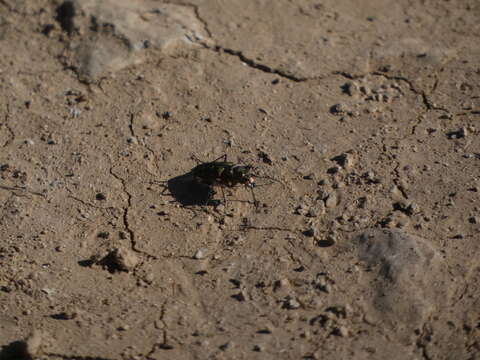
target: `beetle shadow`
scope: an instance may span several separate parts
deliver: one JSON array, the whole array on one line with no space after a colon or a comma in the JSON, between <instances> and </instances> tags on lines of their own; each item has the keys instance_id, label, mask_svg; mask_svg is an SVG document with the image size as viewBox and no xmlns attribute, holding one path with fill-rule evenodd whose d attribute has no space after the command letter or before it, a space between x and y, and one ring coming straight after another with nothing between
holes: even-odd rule
<instances>
[{"instance_id":1,"label":"beetle shadow","mask_svg":"<svg viewBox=\"0 0 480 360\"><path fill-rule=\"evenodd\" d=\"M1 347L0 354L0 360L27 360L32 358L29 356L26 342L22 341L15 341Z\"/></svg>"},{"instance_id":2,"label":"beetle shadow","mask_svg":"<svg viewBox=\"0 0 480 360\"><path fill-rule=\"evenodd\" d=\"M169 179L166 183L166 188L174 199L183 206L206 205L215 205L216 201L211 199L215 192L210 186L197 182L189 173Z\"/></svg>"}]
</instances>

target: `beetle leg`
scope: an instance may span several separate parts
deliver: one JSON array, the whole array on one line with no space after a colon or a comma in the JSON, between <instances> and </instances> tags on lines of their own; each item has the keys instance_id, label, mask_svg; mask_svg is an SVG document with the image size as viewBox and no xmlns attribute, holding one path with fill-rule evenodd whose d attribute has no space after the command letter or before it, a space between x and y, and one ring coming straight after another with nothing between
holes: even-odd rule
<instances>
[{"instance_id":1,"label":"beetle leg","mask_svg":"<svg viewBox=\"0 0 480 360\"><path fill-rule=\"evenodd\" d=\"M223 187L221 187L222 194L224 202L224 205L226 209L227 203L227 202L225 194Z\"/></svg>"},{"instance_id":2,"label":"beetle leg","mask_svg":"<svg viewBox=\"0 0 480 360\"><path fill-rule=\"evenodd\" d=\"M257 210L258 210L259 204L259 203L256 199L253 188L253 186L249 186L248 189L249 187L252 196L253 202Z\"/></svg>"},{"instance_id":3,"label":"beetle leg","mask_svg":"<svg viewBox=\"0 0 480 360\"><path fill-rule=\"evenodd\" d=\"M190 157L198 163L199 164L201 164L206 163L202 161L195 156L197 155L193 155Z\"/></svg>"},{"instance_id":4,"label":"beetle leg","mask_svg":"<svg viewBox=\"0 0 480 360\"><path fill-rule=\"evenodd\" d=\"M226 162L227 160L227 154L225 154L216 159L211 162L217 162L219 160L223 158L223 162Z\"/></svg>"},{"instance_id":5,"label":"beetle leg","mask_svg":"<svg viewBox=\"0 0 480 360\"><path fill-rule=\"evenodd\" d=\"M205 201L204 205L207 206L212 200L213 202L214 195L216 194L215 190L214 190L210 187L209 187L207 195Z\"/></svg>"}]
</instances>

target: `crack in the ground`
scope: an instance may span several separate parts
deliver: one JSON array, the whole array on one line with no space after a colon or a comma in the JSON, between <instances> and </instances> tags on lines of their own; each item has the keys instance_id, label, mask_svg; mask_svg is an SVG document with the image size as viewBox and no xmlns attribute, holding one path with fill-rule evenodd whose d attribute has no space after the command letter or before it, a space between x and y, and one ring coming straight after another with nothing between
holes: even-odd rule
<instances>
[{"instance_id":1,"label":"crack in the ground","mask_svg":"<svg viewBox=\"0 0 480 360\"><path fill-rule=\"evenodd\" d=\"M283 78L290 80L294 82L304 82L310 80L317 80L322 78L320 77L299 77L280 69L274 68L265 64L256 61L245 56L241 50L237 50L230 48L224 47L217 44L211 45L197 37L189 40L200 45L206 49L218 53L223 53L231 56L236 57L244 64L250 67L263 72L277 75Z\"/></svg>"},{"instance_id":2,"label":"crack in the ground","mask_svg":"<svg viewBox=\"0 0 480 360\"><path fill-rule=\"evenodd\" d=\"M400 162L397 162L397 164L393 171L394 171L395 177L395 178L393 181L394 183L397 187L404 198L404 199L408 200L409 199L408 195L403 187L399 182L399 180L401 177L399 172Z\"/></svg>"},{"instance_id":3,"label":"crack in the ground","mask_svg":"<svg viewBox=\"0 0 480 360\"><path fill-rule=\"evenodd\" d=\"M160 173L160 170L158 166L158 160L156 155L152 148L147 144L144 138L140 139L140 141L138 141L138 137L136 136L135 127L135 115L136 114L132 113L130 114L129 129L132 137L133 137L152 155L154 163L155 168L156 168L158 173ZM167 125L164 125L160 130L160 132L164 129ZM152 174L150 175L157 176L153 174Z\"/></svg>"},{"instance_id":4,"label":"crack in the ground","mask_svg":"<svg viewBox=\"0 0 480 360\"><path fill-rule=\"evenodd\" d=\"M241 62L247 65L252 68L259 70L266 73L271 73L295 82L304 82L308 80L313 80L318 78L299 77L277 68L273 68L265 64L257 62L256 61L245 56L242 51L216 45L213 47L207 47L216 52L220 53L222 52L229 55L239 58Z\"/></svg>"},{"instance_id":5,"label":"crack in the ground","mask_svg":"<svg viewBox=\"0 0 480 360\"><path fill-rule=\"evenodd\" d=\"M344 77L350 80L354 80L364 78L369 75L382 77L388 80L401 81L407 84L410 91L415 94L421 96L423 104L426 109L426 112L433 110L446 112L446 113L450 114L450 111L447 109L436 105L431 102L428 96L424 90L418 90L414 85L412 81L407 78L403 76L392 76L378 71L374 71L367 74L361 75L353 75L347 72L339 71L331 73L334 75L339 75ZM410 131L410 135L415 135L416 129L421 124L424 113L419 115L417 122L413 125ZM438 82L438 78L433 87L432 92L434 91ZM405 139L409 135L405 135L402 139Z\"/></svg>"},{"instance_id":6,"label":"crack in the ground","mask_svg":"<svg viewBox=\"0 0 480 360\"><path fill-rule=\"evenodd\" d=\"M350 80L353 80L360 79L366 76L365 74L359 75L353 75L347 72L343 71L334 71L333 70L332 75L339 75Z\"/></svg>"},{"instance_id":7,"label":"crack in the ground","mask_svg":"<svg viewBox=\"0 0 480 360\"><path fill-rule=\"evenodd\" d=\"M270 227L260 227L249 225L244 226L240 225L240 227L242 231L246 229L258 230L271 231L273 230L280 231L295 233L296 231L292 229L287 228L275 227L276 226Z\"/></svg>"},{"instance_id":8,"label":"crack in the ground","mask_svg":"<svg viewBox=\"0 0 480 360\"><path fill-rule=\"evenodd\" d=\"M0 189L10 191L14 196L23 197L29 197L27 196L18 194L16 191L22 191L32 195L37 196L44 198L46 198L46 194L34 191L29 190L25 187L21 187L17 186L12 187L3 185L0 185Z\"/></svg>"},{"instance_id":9,"label":"crack in the ground","mask_svg":"<svg viewBox=\"0 0 480 360\"><path fill-rule=\"evenodd\" d=\"M287 72L281 69L275 68L259 62L245 56L241 50L237 50L219 45L214 39L213 41L214 45L210 45L207 41L204 41L193 31L195 38L190 40L199 44L206 49L219 53L224 53L228 55L236 57L243 63L250 67L266 73L271 73L295 82L305 82L303 81L319 79L315 77L310 78L306 77L300 77ZM199 10L199 6L191 3L174 2L166 1L165 4L173 4L192 8L197 19L203 26L205 31L210 39L213 39L212 33L209 29L207 21L201 17Z\"/></svg>"},{"instance_id":10,"label":"crack in the ground","mask_svg":"<svg viewBox=\"0 0 480 360\"><path fill-rule=\"evenodd\" d=\"M158 165L158 161L157 156L153 149L144 141L142 141L142 144L148 152L152 155L155 168L156 168L158 173L160 173L160 169ZM155 177L160 175L151 174L147 169L147 171L149 174L154 176Z\"/></svg>"},{"instance_id":11,"label":"crack in the ground","mask_svg":"<svg viewBox=\"0 0 480 360\"><path fill-rule=\"evenodd\" d=\"M421 95L423 103L427 110L436 110L445 112L450 113L448 109L437 106L431 102L428 96L425 91L419 90L413 85L412 81L407 78L403 76L392 76L378 71L374 71L370 75L381 76L389 80L401 81L406 83L414 94Z\"/></svg>"},{"instance_id":12,"label":"crack in the ground","mask_svg":"<svg viewBox=\"0 0 480 360\"><path fill-rule=\"evenodd\" d=\"M438 76L435 76L435 81L432 87L431 92L431 93L435 92L438 86L439 82Z\"/></svg>"},{"instance_id":13,"label":"crack in the ground","mask_svg":"<svg viewBox=\"0 0 480 360\"><path fill-rule=\"evenodd\" d=\"M135 238L135 234L133 230L130 226L128 219L128 213L129 209L132 205L132 196L129 191L128 193L126 182L123 178L119 176L113 171L113 167L109 169L110 174L116 179L121 182L123 191L126 194L127 198L127 204L128 205L123 208L123 223L126 230L129 234L132 246L132 247L136 252L135 245L136 245Z\"/></svg>"},{"instance_id":14,"label":"crack in the ground","mask_svg":"<svg viewBox=\"0 0 480 360\"><path fill-rule=\"evenodd\" d=\"M199 10L199 6L195 4L183 2L164 1L163 3L165 4L182 6L187 7L189 7L193 9L195 16L199 22L201 22L204 28L204 30L210 38L212 37L212 33L209 29L208 24L206 20L201 17Z\"/></svg>"},{"instance_id":15,"label":"crack in the ground","mask_svg":"<svg viewBox=\"0 0 480 360\"><path fill-rule=\"evenodd\" d=\"M298 83L323 79L330 76L340 75L351 80L362 78L369 75L381 76L389 80L401 81L406 83L411 91L415 94L420 95L423 103L427 110L436 110L450 113L448 109L438 106L431 102L428 96L424 90L418 90L409 79L403 76L392 76L378 71L374 71L367 74L353 75L344 71L332 71L329 75L321 76L304 77L293 74L281 69L275 68L263 63L258 62L244 55L244 54L241 50L237 50L219 45L214 40L214 45L211 45L197 38L195 41L206 49L213 51L217 53L222 53L236 57L244 64L250 67L263 72L277 75L288 80Z\"/></svg>"},{"instance_id":16,"label":"crack in the ground","mask_svg":"<svg viewBox=\"0 0 480 360\"><path fill-rule=\"evenodd\" d=\"M132 112L130 115L129 127L130 133L132 137L136 138L134 127L134 115Z\"/></svg>"},{"instance_id":17,"label":"crack in the ground","mask_svg":"<svg viewBox=\"0 0 480 360\"><path fill-rule=\"evenodd\" d=\"M2 147L6 147L10 145L13 141L15 138L15 134L12 128L11 128L9 124L10 114L10 107L8 103L7 103L6 107L7 111L5 115L4 122L2 125L6 128L10 135L9 139L6 140Z\"/></svg>"},{"instance_id":18,"label":"crack in the ground","mask_svg":"<svg viewBox=\"0 0 480 360\"><path fill-rule=\"evenodd\" d=\"M263 72L277 75L282 78L298 83L315 80L319 80L324 78L327 76L315 76L311 77L299 76L278 68L273 67L263 63L258 62L244 55L243 51L234 49L220 45L218 43L213 37L212 33L209 28L208 23L200 14L200 7L195 4L184 2L178 2L166 0L162 3L188 7L192 8L196 18L203 26L204 30L213 43L213 45L207 41L202 40L202 37L197 35L194 30L190 29L193 32L194 38L187 36L189 40L200 45L206 49L218 53L223 53L237 58L244 64L250 67ZM346 75L346 73L336 71L329 74L332 75L342 74Z\"/></svg>"},{"instance_id":19,"label":"crack in the ground","mask_svg":"<svg viewBox=\"0 0 480 360\"><path fill-rule=\"evenodd\" d=\"M21 11L17 9L15 9L14 5L10 5L7 1L3 0L0 0L0 4L4 5L7 9L9 11L16 14L24 16L34 16L42 14L44 11L44 9L42 8L36 11L34 11L31 13L30 13L27 11Z\"/></svg>"},{"instance_id":20,"label":"crack in the ground","mask_svg":"<svg viewBox=\"0 0 480 360\"><path fill-rule=\"evenodd\" d=\"M195 15L197 18L203 25L205 31L209 37L212 37L212 34L210 30L209 29L207 21L205 20L200 16L199 9L198 5L192 4L187 4L185 5L193 7Z\"/></svg>"},{"instance_id":21,"label":"crack in the ground","mask_svg":"<svg viewBox=\"0 0 480 360\"><path fill-rule=\"evenodd\" d=\"M108 208L102 208L104 207L97 206L88 202L77 197L72 195L68 195L68 199L69 198L78 202L84 205L85 206L93 208L102 210L106 210ZM70 190L68 189L66 190L70 192Z\"/></svg>"},{"instance_id":22,"label":"crack in the ground","mask_svg":"<svg viewBox=\"0 0 480 360\"><path fill-rule=\"evenodd\" d=\"M161 322L163 326L162 337L162 342L158 343L159 342L155 342L152 346L151 350L146 354L146 359L151 359L151 355L154 354L157 348L165 350L168 350L173 349L173 346L168 344L167 324L166 323L164 319L166 311L166 301L161 304L159 321Z\"/></svg>"},{"instance_id":23,"label":"crack in the ground","mask_svg":"<svg viewBox=\"0 0 480 360\"><path fill-rule=\"evenodd\" d=\"M95 356L90 356L74 355L70 355L55 353L46 352L45 355L51 357L55 357L67 360L114 360L110 358L106 358Z\"/></svg>"},{"instance_id":24,"label":"crack in the ground","mask_svg":"<svg viewBox=\"0 0 480 360\"><path fill-rule=\"evenodd\" d=\"M123 224L125 229L129 235L132 250L143 255L148 259L158 260L158 258L148 253L138 249L134 230L132 228L129 222L129 210L132 205L132 197L131 193L127 189L127 185L126 180L121 177L113 171L113 166L109 170L110 174L122 184L122 188L127 197L127 205L123 207L123 214L122 218L123 220Z\"/></svg>"},{"instance_id":25,"label":"crack in the ground","mask_svg":"<svg viewBox=\"0 0 480 360\"><path fill-rule=\"evenodd\" d=\"M410 135L415 135L416 133L417 128L422 122L422 116L418 116L418 118L417 122L413 125L411 130Z\"/></svg>"},{"instance_id":26,"label":"crack in the ground","mask_svg":"<svg viewBox=\"0 0 480 360\"><path fill-rule=\"evenodd\" d=\"M421 350L421 355L423 359L427 360L431 360L431 358L428 353L426 347L428 340L427 340L432 334L432 330L426 325L428 324L424 324L418 338L416 345L419 350Z\"/></svg>"},{"instance_id":27,"label":"crack in the ground","mask_svg":"<svg viewBox=\"0 0 480 360\"><path fill-rule=\"evenodd\" d=\"M15 138L15 135L12 129L9 125L10 124L6 123L4 125L6 129L7 129L10 134L10 138L4 143L3 147L7 147L8 146L12 143Z\"/></svg>"},{"instance_id":28,"label":"crack in the ground","mask_svg":"<svg viewBox=\"0 0 480 360\"><path fill-rule=\"evenodd\" d=\"M275 74L281 77L298 83L323 79L329 75L323 76L303 77L292 74L280 69L272 67L263 63L256 62L256 61L245 56L242 51L224 47L217 44L212 46L205 42L197 40L197 42L205 48L220 53L224 53L239 58L241 62L252 68L268 73ZM421 96L424 105L427 111L434 110L450 113L448 109L438 106L431 102L428 96L424 90L418 90L409 79L403 76L393 76L377 71L369 73L370 75L381 76L389 80L401 81L406 83L411 91L415 94ZM330 75L340 75L351 80L362 78L369 74L353 75L344 71L332 71Z\"/></svg>"},{"instance_id":29,"label":"crack in the ground","mask_svg":"<svg viewBox=\"0 0 480 360\"><path fill-rule=\"evenodd\" d=\"M461 301L462 301L466 294L468 293L469 289L469 284L467 283L465 283L461 292L457 299L454 301L451 307L453 308Z\"/></svg>"}]
</instances>

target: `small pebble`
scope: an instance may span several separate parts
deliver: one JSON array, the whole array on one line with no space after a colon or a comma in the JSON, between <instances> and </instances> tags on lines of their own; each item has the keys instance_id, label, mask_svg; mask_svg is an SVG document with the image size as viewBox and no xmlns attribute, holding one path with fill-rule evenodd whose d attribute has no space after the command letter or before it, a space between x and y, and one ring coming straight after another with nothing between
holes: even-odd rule
<instances>
[{"instance_id":1,"label":"small pebble","mask_svg":"<svg viewBox=\"0 0 480 360\"><path fill-rule=\"evenodd\" d=\"M325 202L325 206L328 208L333 208L337 206L338 202L338 198L336 192L331 192Z\"/></svg>"},{"instance_id":2,"label":"small pebble","mask_svg":"<svg viewBox=\"0 0 480 360\"><path fill-rule=\"evenodd\" d=\"M225 209L225 205L224 204L220 204L215 207L215 211L217 211L219 213L224 213Z\"/></svg>"},{"instance_id":3,"label":"small pebble","mask_svg":"<svg viewBox=\"0 0 480 360\"><path fill-rule=\"evenodd\" d=\"M109 232L99 232L97 235L98 238L107 239L108 239L110 235Z\"/></svg>"},{"instance_id":4,"label":"small pebble","mask_svg":"<svg viewBox=\"0 0 480 360\"><path fill-rule=\"evenodd\" d=\"M75 319L78 315L78 313L77 312L73 310L74 311L66 311L52 315L51 317L58 320L68 320Z\"/></svg>"},{"instance_id":5,"label":"small pebble","mask_svg":"<svg viewBox=\"0 0 480 360\"><path fill-rule=\"evenodd\" d=\"M315 235L315 230L314 228L310 228L306 230L303 232L303 236L304 235L308 237L314 237Z\"/></svg>"},{"instance_id":6,"label":"small pebble","mask_svg":"<svg viewBox=\"0 0 480 360\"><path fill-rule=\"evenodd\" d=\"M169 111L167 111L162 114L162 118L166 120L172 117L172 113Z\"/></svg>"},{"instance_id":7,"label":"small pebble","mask_svg":"<svg viewBox=\"0 0 480 360\"><path fill-rule=\"evenodd\" d=\"M307 211L309 212L306 214L308 217L317 217L320 215L326 214L325 213L325 206L323 202L322 202L311 208Z\"/></svg>"},{"instance_id":8,"label":"small pebble","mask_svg":"<svg viewBox=\"0 0 480 360\"><path fill-rule=\"evenodd\" d=\"M330 112L333 114L337 115L342 114L347 112L348 110L345 104L337 103L339 104L334 104L334 105L330 107Z\"/></svg>"},{"instance_id":9,"label":"small pebble","mask_svg":"<svg viewBox=\"0 0 480 360\"><path fill-rule=\"evenodd\" d=\"M341 154L336 156L330 159L330 160L335 162L340 166L343 168L351 168L354 164L353 156L351 154L347 153L343 153Z\"/></svg>"},{"instance_id":10,"label":"small pebble","mask_svg":"<svg viewBox=\"0 0 480 360\"><path fill-rule=\"evenodd\" d=\"M197 250L194 255L194 259L199 260L204 259L206 256L207 249L202 248Z\"/></svg>"},{"instance_id":11,"label":"small pebble","mask_svg":"<svg viewBox=\"0 0 480 360\"><path fill-rule=\"evenodd\" d=\"M454 131L452 131L446 134L449 139L454 139L465 138L469 133L468 129L465 127L463 127L458 130Z\"/></svg>"},{"instance_id":12,"label":"small pebble","mask_svg":"<svg viewBox=\"0 0 480 360\"><path fill-rule=\"evenodd\" d=\"M363 318L363 321L368 324L371 325L376 325L377 321L369 314L365 314Z\"/></svg>"},{"instance_id":13,"label":"small pebble","mask_svg":"<svg viewBox=\"0 0 480 360\"><path fill-rule=\"evenodd\" d=\"M339 326L335 331L335 333L339 336L343 337L347 337L349 335L349 331L347 327L343 326Z\"/></svg>"},{"instance_id":14,"label":"small pebble","mask_svg":"<svg viewBox=\"0 0 480 360\"><path fill-rule=\"evenodd\" d=\"M34 330L30 336L26 339L25 344L25 352L27 356L27 358L31 358L32 359L37 358L41 351L41 348L43 340L43 334L38 330Z\"/></svg>"},{"instance_id":15,"label":"small pebble","mask_svg":"<svg viewBox=\"0 0 480 360\"><path fill-rule=\"evenodd\" d=\"M319 189L317 192L318 198L316 199L322 200L326 200L328 198L329 194L326 190L322 189Z\"/></svg>"},{"instance_id":16,"label":"small pebble","mask_svg":"<svg viewBox=\"0 0 480 360\"><path fill-rule=\"evenodd\" d=\"M223 351L227 351L228 349L232 347L232 342L229 341L229 342L223 344L219 346L219 349Z\"/></svg>"},{"instance_id":17,"label":"small pebble","mask_svg":"<svg viewBox=\"0 0 480 360\"><path fill-rule=\"evenodd\" d=\"M343 85L342 88L343 92L349 95L350 96L354 96L358 95L359 91L359 87L358 86L355 82L349 81Z\"/></svg>"},{"instance_id":18,"label":"small pebble","mask_svg":"<svg viewBox=\"0 0 480 360\"><path fill-rule=\"evenodd\" d=\"M253 351L257 352L261 352L263 350L261 346L259 345L254 345L253 347Z\"/></svg>"},{"instance_id":19,"label":"small pebble","mask_svg":"<svg viewBox=\"0 0 480 360\"><path fill-rule=\"evenodd\" d=\"M378 183L380 182L373 171L367 171L363 176L367 181L369 183Z\"/></svg>"},{"instance_id":20,"label":"small pebble","mask_svg":"<svg viewBox=\"0 0 480 360\"><path fill-rule=\"evenodd\" d=\"M240 302L244 302L246 299L246 297L243 291L240 292L231 296L233 298Z\"/></svg>"},{"instance_id":21,"label":"small pebble","mask_svg":"<svg viewBox=\"0 0 480 360\"><path fill-rule=\"evenodd\" d=\"M125 248L121 248L119 247L112 250L105 256L96 263L106 266L111 272L118 271L131 271L139 264L140 260L133 250Z\"/></svg>"},{"instance_id":22,"label":"small pebble","mask_svg":"<svg viewBox=\"0 0 480 360\"><path fill-rule=\"evenodd\" d=\"M336 244L336 239L334 236L330 235L323 239L318 241L317 244L320 247L330 247Z\"/></svg>"},{"instance_id":23,"label":"small pebble","mask_svg":"<svg viewBox=\"0 0 480 360\"><path fill-rule=\"evenodd\" d=\"M300 204L295 210L295 214L301 215L305 215L309 212L308 211L305 205L304 204Z\"/></svg>"},{"instance_id":24,"label":"small pebble","mask_svg":"<svg viewBox=\"0 0 480 360\"><path fill-rule=\"evenodd\" d=\"M407 210L407 214L409 215L413 215L417 214L421 212L420 206L419 205L415 203L412 203L408 206Z\"/></svg>"},{"instance_id":25,"label":"small pebble","mask_svg":"<svg viewBox=\"0 0 480 360\"><path fill-rule=\"evenodd\" d=\"M258 154L258 157L265 163L269 165L271 165L273 164L273 160L271 156L265 152L264 151L260 151Z\"/></svg>"},{"instance_id":26,"label":"small pebble","mask_svg":"<svg viewBox=\"0 0 480 360\"><path fill-rule=\"evenodd\" d=\"M331 175L333 175L339 172L342 169L338 166L334 166L332 167L328 169L327 168L327 173Z\"/></svg>"},{"instance_id":27,"label":"small pebble","mask_svg":"<svg viewBox=\"0 0 480 360\"><path fill-rule=\"evenodd\" d=\"M50 296L54 294L55 292L55 290L53 289L47 288L43 288L40 290L48 296Z\"/></svg>"},{"instance_id":28,"label":"small pebble","mask_svg":"<svg viewBox=\"0 0 480 360\"><path fill-rule=\"evenodd\" d=\"M144 280L147 284L152 284L154 280L154 274L150 272L145 275Z\"/></svg>"},{"instance_id":29,"label":"small pebble","mask_svg":"<svg viewBox=\"0 0 480 360\"><path fill-rule=\"evenodd\" d=\"M473 216L469 218L469 222L472 224L479 224L480 222L480 217L476 216Z\"/></svg>"},{"instance_id":30,"label":"small pebble","mask_svg":"<svg viewBox=\"0 0 480 360\"><path fill-rule=\"evenodd\" d=\"M272 334L273 330L272 331L272 327L267 325L267 326L257 331L258 334Z\"/></svg>"},{"instance_id":31,"label":"small pebble","mask_svg":"<svg viewBox=\"0 0 480 360\"><path fill-rule=\"evenodd\" d=\"M293 310L293 309L297 309L301 307L301 304L294 298L288 298L284 304L285 308Z\"/></svg>"}]
</instances>

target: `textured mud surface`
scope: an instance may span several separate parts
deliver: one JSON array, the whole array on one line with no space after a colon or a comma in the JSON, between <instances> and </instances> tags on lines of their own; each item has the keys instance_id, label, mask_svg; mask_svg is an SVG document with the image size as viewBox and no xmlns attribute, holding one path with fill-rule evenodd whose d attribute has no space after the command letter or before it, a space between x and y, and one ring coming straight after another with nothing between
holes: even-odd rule
<instances>
[{"instance_id":1,"label":"textured mud surface","mask_svg":"<svg viewBox=\"0 0 480 360\"><path fill-rule=\"evenodd\" d=\"M306 1L120 1L0 0L0 309L0 359L98 359L477 359L480 352L480 263L477 255L480 250L480 4L474 0L442 1ZM260 186L254 190L259 206L254 206L250 192L241 187L226 191L226 205L218 188L216 206L204 206L205 188L192 183L188 173L196 164L193 157L211 161L225 154L234 162L254 165Z\"/></svg>"}]
</instances>

